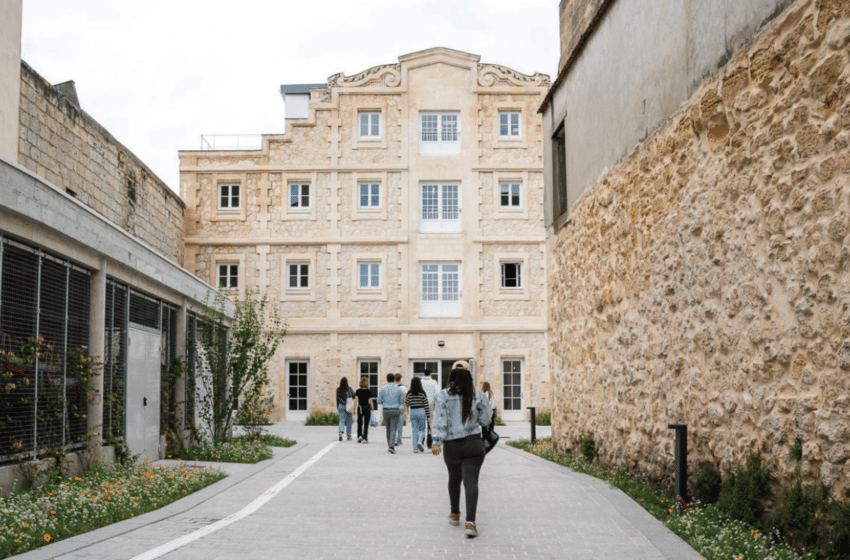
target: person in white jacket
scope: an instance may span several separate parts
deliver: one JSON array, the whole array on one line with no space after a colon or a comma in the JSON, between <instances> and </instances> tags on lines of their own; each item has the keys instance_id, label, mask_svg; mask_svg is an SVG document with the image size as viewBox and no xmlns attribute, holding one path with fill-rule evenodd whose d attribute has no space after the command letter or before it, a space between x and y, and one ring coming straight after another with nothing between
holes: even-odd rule
<instances>
[{"instance_id":1,"label":"person in white jacket","mask_svg":"<svg viewBox=\"0 0 850 560\"><path fill-rule=\"evenodd\" d=\"M488 439L489 434L494 428L494 424L497 412L497 408L498 400L491 388L489 382L484 382L482 386L482 391L488 399L492 412L491 420L488 426L482 428L482 436L484 439Z\"/></svg>"},{"instance_id":2,"label":"person in white jacket","mask_svg":"<svg viewBox=\"0 0 850 560\"><path fill-rule=\"evenodd\" d=\"M436 380L432 378L430 369L425 369L421 378L422 386L426 394L429 404L428 423L430 424L434 416L434 406L435 398L439 390Z\"/></svg>"}]
</instances>

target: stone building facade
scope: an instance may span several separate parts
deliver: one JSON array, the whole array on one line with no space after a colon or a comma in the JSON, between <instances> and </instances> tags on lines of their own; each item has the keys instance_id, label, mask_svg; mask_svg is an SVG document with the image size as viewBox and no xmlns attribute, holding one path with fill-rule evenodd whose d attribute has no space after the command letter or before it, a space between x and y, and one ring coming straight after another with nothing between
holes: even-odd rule
<instances>
[{"instance_id":1,"label":"stone building facade","mask_svg":"<svg viewBox=\"0 0 850 560\"><path fill-rule=\"evenodd\" d=\"M326 85L281 86L287 103L306 113L287 120L285 135L263 135L261 150L180 151L181 193L186 203L186 268L214 284L223 284L239 295L250 287L272 298L290 328L271 369L277 419L299 419L311 412L336 410L333 391L343 375L353 382L367 373L375 391L389 373L401 373L406 382L428 366L443 382L453 360L472 359L477 383L489 381L500 399L503 418L527 419L526 406L549 407L551 391L546 353L546 255L543 202L541 118L537 112L550 81L543 74L526 75L498 65L480 64L478 56L441 47L399 57L399 63L375 67L353 76L332 75ZM298 93L309 96L309 105L294 102Z\"/></svg>"},{"instance_id":2,"label":"stone building facade","mask_svg":"<svg viewBox=\"0 0 850 560\"><path fill-rule=\"evenodd\" d=\"M183 222L185 205L178 195L155 175L145 164L81 108L72 81L57 86L51 85L25 62L20 61L20 113L18 135L18 163L36 173L178 264L183 265Z\"/></svg>"},{"instance_id":3,"label":"stone building facade","mask_svg":"<svg viewBox=\"0 0 850 560\"><path fill-rule=\"evenodd\" d=\"M847 237L850 217L850 7L847 2L820 0L762 3L763 14L739 1L725 3L701 23L707 29L735 19L730 12L748 13L734 39L742 44L731 52L722 44L699 51L720 53L703 66L718 66L706 79L689 81L678 90L683 97L666 115L646 91L629 90L636 99L635 121L656 109L657 120L645 123L621 153L596 154L601 175L572 175L567 170L577 148L559 130L588 130L574 110L595 93L570 83L572 71L583 77L581 63L603 54L594 42L615 36L632 14L629 0L607 3L584 34L583 50L563 70L542 108L546 133L551 355L555 392L553 439L561 450L575 447L583 434L593 435L605 459L669 481L673 459L671 422L688 424L691 474L709 462L728 472L751 451L761 451L778 480L791 480L795 465L788 457L788 448L796 439L803 444L802 472L807 481L822 480L837 497L850 493L850 244ZM656 100L669 92L658 73ZM675 26L659 26L664 37L675 36ZM616 106L625 122L630 105Z\"/></svg>"}]
</instances>

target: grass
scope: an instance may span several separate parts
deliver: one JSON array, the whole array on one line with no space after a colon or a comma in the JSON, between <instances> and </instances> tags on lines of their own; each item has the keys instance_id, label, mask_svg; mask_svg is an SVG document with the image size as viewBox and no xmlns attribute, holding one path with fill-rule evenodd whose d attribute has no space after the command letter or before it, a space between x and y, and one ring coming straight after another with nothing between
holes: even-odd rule
<instances>
[{"instance_id":1,"label":"grass","mask_svg":"<svg viewBox=\"0 0 850 560\"><path fill-rule=\"evenodd\" d=\"M179 453L180 460L240 463L256 463L263 460L272 458L273 453L269 445L262 441L251 440L246 436L240 436L225 442L216 443L208 442L202 442L187 448Z\"/></svg>"},{"instance_id":2,"label":"grass","mask_svg":"<svg viewBox=\"0 0 850 560\"><path fill-rule=\"evenodd\" d=\"M500 416L497 416L494 421L494 426L505 426L505 425Z\"/></svg>"},{"instance_id":3,"label":"grass","mask_svg":"<svg viewBox=\"0 0 850 560\"><path fill-rule=\"evenodd\" d=\"M294 440L290 440L275 434L261 434L255 438L250 436L244 436L240 438L240 441L258 442L271 447L285 447L283 448L294 446L297 442Z\"/></svg>"},{"instance_id":4,"label":"grass","mask_svg":"<svg viewBox=\"0 0 850 560\"><path fill-rule=\"evenodd\" d=\"M676 503L672 494L639 477L632 476L624 469L617 469L601 464L593 464L568 454L559 453L552 448L551 438L537 439L532 447L529 440L508 441L509 445L585 474L598 478L623 491L672 531L677 534L708 560L775 560L798 559L813 560L817 557L814 551L800 552L780 540L776 534L764 535L746 524L732 519L720 513L716 505L703 507L698 504L693 504L685 508Z\"/></svg>"},{"instance_id":5,"label":"grass","mask_svg":"<svg viewBox=\"0 0 850 560\"><path fill-rule=\"evenodd\" d=\"M535 424L539 426L551 426L551 413L540 413L535 416Z\"/></svg>"},{"instance_id":6,"label":"grass","mask_svg":"<svg viewBox=\"0 0 850 560\"><path fill-rule=\"evenodd\" d=\"M316 412L310 414L305 421L305 426L337 426L339 423L339 414L335 412L322 413L320 412Z\"/></svg>"},{"instance_id":7,"label":"grass","mask_svg":"<svg viewBox=\"0 0 850 560\"><path fill-rule=\"evenodd\" d=\"M222 472L194 468L154 466L143 463L133 466L112 465L92 469L84 478L73 476L51 482L29 490L18 490L0 498L0 559L8 557L158 509L226 477Z\"/></svg>"}]
</instances>

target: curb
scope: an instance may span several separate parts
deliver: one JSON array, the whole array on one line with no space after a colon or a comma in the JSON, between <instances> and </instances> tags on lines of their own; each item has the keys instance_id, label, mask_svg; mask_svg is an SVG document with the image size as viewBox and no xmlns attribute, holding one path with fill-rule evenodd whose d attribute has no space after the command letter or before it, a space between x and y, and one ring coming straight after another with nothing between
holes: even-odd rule
<instances>
[{"instance_id":1,"label":"curb","mask_svg":"<svg viewBox=\"0 0 850 560\"><path fill-rule=\"evenodd\" d=\"M502 445L496 447L520 456L539 465L547 467L579 482L586 484L620 513L624 519L628 522L653 546L668 560L697 560L704 558L679 536L669 530L657 519L621 490L613 487L604 480L579 472L508 445ZM590 484L594 482L603 484Z\"/></svg>"},{"instance_id":2,"label":"curb","mask_svg":"<svg viewBox=\"0 0 850 560\"><path fill-rule=\"evenodd\" d=\"M270 467L300 450L309 447L310 443L305 442L286 448L281 448L280 455L251 465L245 472L227 477L215 483L163 507L153 511L78 535L14 556L14 558L24 560L48 560L56 558L133 531L140 527L159 522L192 509L249 478ZM187 466L199 465L208 466L217 464L208 462L186 462Z\"/></svg>"}]
</instances>

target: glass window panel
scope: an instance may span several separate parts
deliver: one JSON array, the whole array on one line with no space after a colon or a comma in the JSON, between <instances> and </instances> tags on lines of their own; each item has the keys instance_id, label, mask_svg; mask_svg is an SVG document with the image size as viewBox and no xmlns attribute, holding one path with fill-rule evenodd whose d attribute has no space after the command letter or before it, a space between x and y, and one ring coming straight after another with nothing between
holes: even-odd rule
<instances>
[{"instance_id":1,"label":"glass window panel","mask_svg":"<svg viewBox=\"0 0 850 560\"><path fill-rule=\"evenodd\" d=\"M422 115L421 118L422 141L438 141L438 119L437 115Z\"/></svg>"},{"instance_id":2,"label":"glass window panel","mask_svg":"<svg viewBox=\"0 0 850 560\"><path fill-rule=\"evenodd\" d=\"M520 206L520 184L511 184L511 204L514 206Z\"/></svg>"},{"instance_id":3,"label":"glass window panel","mask_svg":"<svg viewBox=\"0 0 850 560\"><path fill-rule=\"evenodd\" d=\"M290 207L298 207L299 199L299 185L295 184L290 184Z\"/></svg>"},{"instance_id":4,"label":"glass window panel","mask_svg":"<svg viewBox=\"0 0 850 560\"><path fill-rule=\"evenodd\" d=\"M371 184L371 203L374 208L380 206L380 184Z\"/></svg>"},{"instance_id":5,"label":"glass window panel","mask_svg":"<svg viewBox=\"0 0 850 560\"><path fill-rule=\"evenodd\" d=\"M512 113L510 116L510 136L519 136L519 113Z\"/></svg>"},{"instance_id":6,"label":"glass window panel","mask_svg":"<svg viewBox=\"0 0 850 560\"><path fill-rule=\"evenodd\" d=\"M439 215L438 211L439 205L439 189L438 185L422 185L422 219L427 220L433 220L438 219Z\"/></svg>"},{"instance_id":7,"label":"glass window panel","mask_svg":"<svg viewBox=\"0 0 850 560\"><path fill-rule=\"evenodd\" d=\"M442 141L447 142L452 142L457 141L457 115L441 115L442 135Z\"/></svg>"},{"instance_id":8,"label":"glass window panel","mask_svg":"<svg viewBox=\"0 0 850 560\"><path fill-rule=\"evenodd\" d=\"M366 207L369 203L368 188L368 184L360 184L360 188L359 205L362 207Z\"/></svg>"},{"instance_id":9,"label":"glass window panel","mask_svg":"<svg viewBox=\"0 0 850 560\"><path fill-rule=\"evenodd\" d=\"M368 287L368 264L360 264L359 267L360 272L359 273L359 283L360 287Z\"/></svg>"},{"instance_id":10,"label":"glass window panel","mask_svg":"<svg viewBox=\"0 0 850 560\"><path fill-rule=\"evenodd\" d=\"M309 207L309 196L310 184L302 184L301 187L301 207Z\"/></svg>"},{"instance_id":11,"label":"glass window panel","mask_svg":"<svg viewBox=\"0 0 850 560\"><path fill-rule=\"evenodd\" d=\"M458 203L458 185L442 185L443 204L442 219L447 220L455 220L459 218Z\"/></svg>"},{"instance_id":12,"label":"glass window panel","mask_svg":"<svg viewBox=\"0 0 850 560\"><path fill-rule=\"evenodd\" d=\"M379 287L379 274L380 264L370 264L371 274L371 287Z\"/></svg>"},{"instance_id":13,"label":"glass window panel","mask_svg":"<svg viewBox=\"0 0 850 560\"><path fill-rule=\"evenodd\" d=\"M376 137L380 135L380 113L373 113L371 116L372 123L371 126L371 132L372 136L376 136Z\"/></svg>"},{"instance_id":14,"label":"glass window panel","mask_svg":"<svg viewBox=\"0 0 850 560\"><path fill-rule=\"evenodd\" d=\"M366 113L362 113L359 115L360 127L360 136L367 136L369 132L369 115Z\"/></svg>"}]
</instances>

